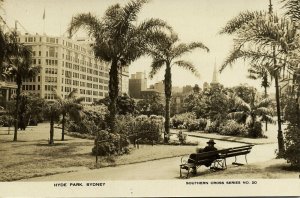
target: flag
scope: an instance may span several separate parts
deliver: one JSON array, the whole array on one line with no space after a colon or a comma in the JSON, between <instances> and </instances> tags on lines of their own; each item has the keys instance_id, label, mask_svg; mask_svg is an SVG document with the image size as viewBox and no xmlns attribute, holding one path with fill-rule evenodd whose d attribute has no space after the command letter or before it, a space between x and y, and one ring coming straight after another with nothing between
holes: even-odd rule
<instances>
[{"instance_id":1,"label":"flag","mask_svg":"<svg viewBox=\"0 0 300 198\"><path fill-rule=\"evenodd\" d=\"M43 21L45 18L45 7L44 9L43 16Z\"/></svg>"}]
</instances>

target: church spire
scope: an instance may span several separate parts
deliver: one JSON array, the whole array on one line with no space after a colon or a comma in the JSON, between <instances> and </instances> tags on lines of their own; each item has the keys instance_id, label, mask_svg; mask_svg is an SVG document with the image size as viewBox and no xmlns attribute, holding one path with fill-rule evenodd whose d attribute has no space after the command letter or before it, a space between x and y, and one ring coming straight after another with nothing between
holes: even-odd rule
<instances>
[{"instance_id":1,"label":"church spire","mask_svg":"<svg viewBox=\"0 0 300 198\"><path fill-rule=\"evenodd\" d=\"M216 61L215 61L213 75L212 82L210 83L214 84L218 84L219 82L218 83L217 72L216 65Z\"/></svg>"}]
</instances>

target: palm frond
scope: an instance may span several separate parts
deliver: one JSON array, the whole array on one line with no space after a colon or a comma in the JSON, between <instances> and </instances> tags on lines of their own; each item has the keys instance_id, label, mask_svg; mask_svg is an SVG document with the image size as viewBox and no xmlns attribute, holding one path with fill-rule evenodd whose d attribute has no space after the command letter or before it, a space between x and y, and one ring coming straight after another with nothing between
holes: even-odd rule
<instances>
[{"instance_id":1,"label":"palm frond","mask_svg":"<svg viewBox=\"0 0 300 198\"><path fill-rule=\"evenodd\" d=\"M242 28L246 25L251 21L257 17L257 15L259 15L262 13L258 12L244 11L246 12L241 12L240 14L229 21L226 25L220 32L220 34L232 34L236 32Z\"/></svg>"},{"instance_id":2,"label":"palm frond","mask_svg":"<svg viewBox=\"0 0 300 198\"><path fill-rule=\"evenodd\" d=\"M283 7L287 9L286 10L285 14L290 17L291 17L292 20L295 21L295 22L300 20L300 4L299 0L281 0L282 3L284 3Z\"/></svg>"},{"instance_id":3,"label":"palm frond","mask_svg":"<svg viewBox=\"0 0 300 198\"><path fill-rule=\"evenodd\" d=\"M166 60L162 59L155 59L155 57L152 61L151 66L151 70L149 74L150 79L152 79L153 78L156 73L157 75L157 73L162 67L166 62Z\"/></svg>"},{"instance_id":4,"label":"palm frond","mask_svg":"<svg viewBox=\"0 0 300 198\"><path fill-rule=\"evenodd\" d=\"M164 21L160 19L151 18L146 20L145 20L140 23L137 27L140 31L144 31L153 30L153 31L157 30L161 28L165 28L171 31L172 31L172 27L170 26Z\"/></svg>"},{"instance_id":5,"label":"palm frond","mask_svg":"<svg viewBox=\"0 0 300 198\"><path fill-rule=\"evenodd\" d=\"M269 107L271 105L272 101L270 98L266 98L258 102L259 103L255 106L260 107Z\"/></svg>"},{"instance_id":6,"label":"palm frond","mask_svg":"<svg viewBox=\"0 0 300 198\"><path fill-rule=\"evenodd\" d=\"M137 15L140 11L143 5L149 1L147 0L132 0L124 6L122 15L123 21L129 24L129 23L137 20Z\"/></svg>"},{"instance_id":7,"label":"palm frond","mask_svg":"<svg viewBox=\"0 0 300 198\"><path fill-rule=\"evenodd\" d=\"M183 44L185 43L180 44L177 46L173 48L172 53L172 58L179 57L186 53L191 52L193 49L198 48L206 50L208 52L209 52L209 48L204 45L203 43L199 42L193 42L189 44Z\"/></svg>"},{"instance_id":8,"label":"palm frond","mask_svg":"<svg viewBox=\"0 0 300 198\"><path fill-rule=\"evenodd\" d=\"M270 115L274 114L273 113L272 109L265 107L260 107L255 110L256 115L261 116Z\"/></svg>"},{"instance_id":9,"label":"palm frond","mask_svg":"<svg viewBox=\"0 0 300 198\"><path fill-rule=\"evenodd\" d=\"M183 60L180 60L173 62L173 65L178 65L178 66L188 70L192 72L196 77L200 77L200 75L197 70L196 68L191 62Z\"/></svg>"},{"instance_id":10,"label":"palm frond","mask_svg":"<svg viewBox=\"0 0 300 198\"><path fill-rule=\"evenodd\" d=\"M71 99L76 98L76 97L78 93L78 89L74 89L67 95L67 99Z\"/></svg>"},{"instance_id":11,"label":"palm frond","mask_svg":"<svg viewBox=\"0 0 300 198\"><path fill-rule=\"evenodd\" d=\"M89 35L93 35L94 37L98 37L99 34L101 34L101 29L102 25L100 21L98 20L96 16L95 16L90 13L86 13L88 14L79 14L74 17L73 16L71 22L69 25L68 29L69 37L72 37L74 33L75 33L81 28L85 29L89 34Z\"/></svg>"},{"instance_id":12,"label":"palm frond","mask_svg":"<svg viewBox=\"0 0 300 198\"><path fill-rule=\"evenodd\" d=\"M256 120L252 120L254 119L249 115L250 116L247 116L245 123L245 124L249 126L250 125Z\"/></svg>"},{"instance_id":13,"label":"palm frond","mask_svg":"<svg viewBox=\"0 0 300 198\"><path fill-rule=\"evenodd\" d=\"M228 114L227 113L227 118L230 119L238 120L242 119L245 115L245 113L241 111L237 111L239 112L232 112Z\"/></svg>"}]
</instances>

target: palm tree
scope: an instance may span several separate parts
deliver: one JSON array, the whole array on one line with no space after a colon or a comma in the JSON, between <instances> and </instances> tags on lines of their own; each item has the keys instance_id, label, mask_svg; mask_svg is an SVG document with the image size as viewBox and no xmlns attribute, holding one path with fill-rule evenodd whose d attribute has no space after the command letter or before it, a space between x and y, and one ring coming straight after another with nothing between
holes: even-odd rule
<instances>
[{"instance_id":1,"label":"palm tree","mask_svg":"<svg viewBox=\"0 0 300 198\"><path fill-rule=\"evenodd\" d=\"M61 108L60 104L56 101L48 101L48 102L44 110L44 114L50 121L50 136L49 143L50 145L54 144L54 123L59 120L59 117L61 113Z\"/></svg>"},{"instance_id":2,"label":"palm tree","mask_svg":"<svg viewBox=\"0 0 300 198\"><path fill-rule=\"evenodd\" d=\"M298 22L300 19L300 5L298 0L281 0L284 4L283 8L284 6L287 9L285 13L287 16L291 17L291 18L294 22Z\"/></svg>"},{"instance_id":3,"label":"palm tree","mask_svg":"<svg viewBox=\"0 0 300 198\"><path fill-rule=\"evenodd\" d=\"M264 97L267 98L268 96L267 90L270 86L269 78L270 78L269 66L268 64L264 65L260 65L257 64L253 65L252 65L250 69L248 69L249 74L248 77L249 78L254 80L261 79L261 85L264 89ZM265 121L265 131L269 130L268 129L268 118L264 117L263 116L263 120Z\"/></svg>"},{"instance_id":4,"label":"palm tree","mask_svg":"<svg viewBox=\"0 0 300 198\"><path fill-rule=\"evenodd\" d=\"M281 114L280 109L279 86L279 72L286 70L289 72L293 72L293 65L290 57L290 53L299 48L297 29L289 19L285 18L280 18L276 15L272 13L262 12L243 12L228 22L220 33L235 34L234 46L233 50L225 61L222 66L221 71L227 66L230 65L238 59L242 58L250 60L250 64L259 64L263 65L267 63L271 66L270 72L275 81L276 101L278 122L278 149L279 153L283 153L284 149L284 145L283 134L281 128Z\"/></svg>"},{"instance_id":5,"label":"palm tree","mask_svg":"<svg viewBox=\"0 0 300 198\"><path fill-rule=\"evenodd\" d=\"M75 120L78 120L80 116L80 110L82 109L82 105L80 104L84 99L84 97L77 97L78 90L77 89L73 89L66 97L65 100L55 89L54 91L56 98L57 101L60 107L62 118L62 136L61 140L64 141L65 128L66 116L69 115L69 117L70 117Z\"/></svg>"},{"instance_id":6,"label":"palm tree","mask_svg":"<svg viewBox=\"0 0 300 198\"><path fill-rule=\"evenodd\" d=\"M79 14L73 18L68 29L71 37L79 28L84 28L94 40L94 48L95 56L98 58L111 63L109 75L110 76L109 83L109 91L110 103L109 107L110 117L110 128L112 132L116 132L116 102L119 91L119 72L122 67L127 66L138 58L144 54L146 45L148 41L147 36L149 34L153 31L162 28L169 28L166 23L158 19L150 19L138 24L137 21L137 16L143 5L149 1L147 0L135 0L129 2L123 7L118 4L113 5L108 8L104 14L104 16L100 21L96 16L89 13L87 14Z\"/></svg>"},{"instance_id":7,"label":"palm tree","mask_svg":"<svg viewBox=\"0 0 300 198\"><path fill-rule=\"evenodd\" d=\"M228 115L228 118L235 119L240 122L242 122L247 125L250 129L253 128L256 121L260 121L263 119L267 120L272 123L272 110L270 107L272 101L268 98L265 98L261 100L253 94L250 104L247 103L242 99L233 93L230 97L233 99L234 103L234 112L230 112ZM251 134L254 135L255 137L255 134Z\"/></svg>"},{"instance_id":8,"label":"palm tree","mask_svg":"<svg viewBox=\"0 0 300 198\"><path fill-rule=\"evenodd\" d=\"M8 70L8 65L6 61L7 61L8 57L7 51L8 47L8 34L5 34L0 28L0 80L1 80L5 79L8 75L9 71Z\"/></svg>"},{"instance_id":9,"label":"palm tree","mask_svg":"<svg viewBox=\"0 0 300 198\"><path fill-rule=\"evenodd\" d=\"M159 31L152 35L157 40L150 47L149 45L148 54L153 58L151 66L152 69L150 73L150 79L161 69L165 66L164 84L165 92L165 129L164 140L166 143L169 141L170 127L170 105L172 86L172 71L171 73L172 66L176 65L182 68L189 70L198 77L199 75L195 67L191 62L184 60L180 59L183 55L197 48L204 49L208 52L209 50L205 45L200 42L193 42L189 44L178 43L179 40L177 34L173 33L173 32L169 35L164 32ZM155 41L155 39L152 40Z\"/></svg>"},{"instance_id":10,"label":"palm tree","mask_svg":"<svg viewBox=\"0 0 300 198\"><path fill-rule=\"evenodd\" d=\"M16 93L16 105L15 120L14 141L17 141L18 121L19 120L18 115L19 109L19 105L21 90L23 79L30 78L31 78L37 75L41 67L32 65L32 58L31 49L28 47L18 42L18 36L16 32L12 32L14 33L11 33L9 38L9 42L7 46L7 50L8 60L7 60L9 71L9 75L14 78L15 78L17 86Z\"/></svg>"}]
</instances>

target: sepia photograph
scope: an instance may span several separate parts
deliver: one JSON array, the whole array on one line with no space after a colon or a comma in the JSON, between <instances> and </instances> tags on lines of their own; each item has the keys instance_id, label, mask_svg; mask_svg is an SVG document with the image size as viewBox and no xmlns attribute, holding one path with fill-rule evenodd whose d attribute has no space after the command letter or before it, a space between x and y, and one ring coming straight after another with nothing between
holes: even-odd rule
<instances>
[{"instance_id":1,"label":"sepia photograph","mask_svg":"<svg viewBox=\"0 0 300 198\"><path fill-rule=\"evenodd\" d=\"M0 0L0 197L176 197L281 196L300 196L300 0L91 0Z\"/></svg>"}]
</instances>

